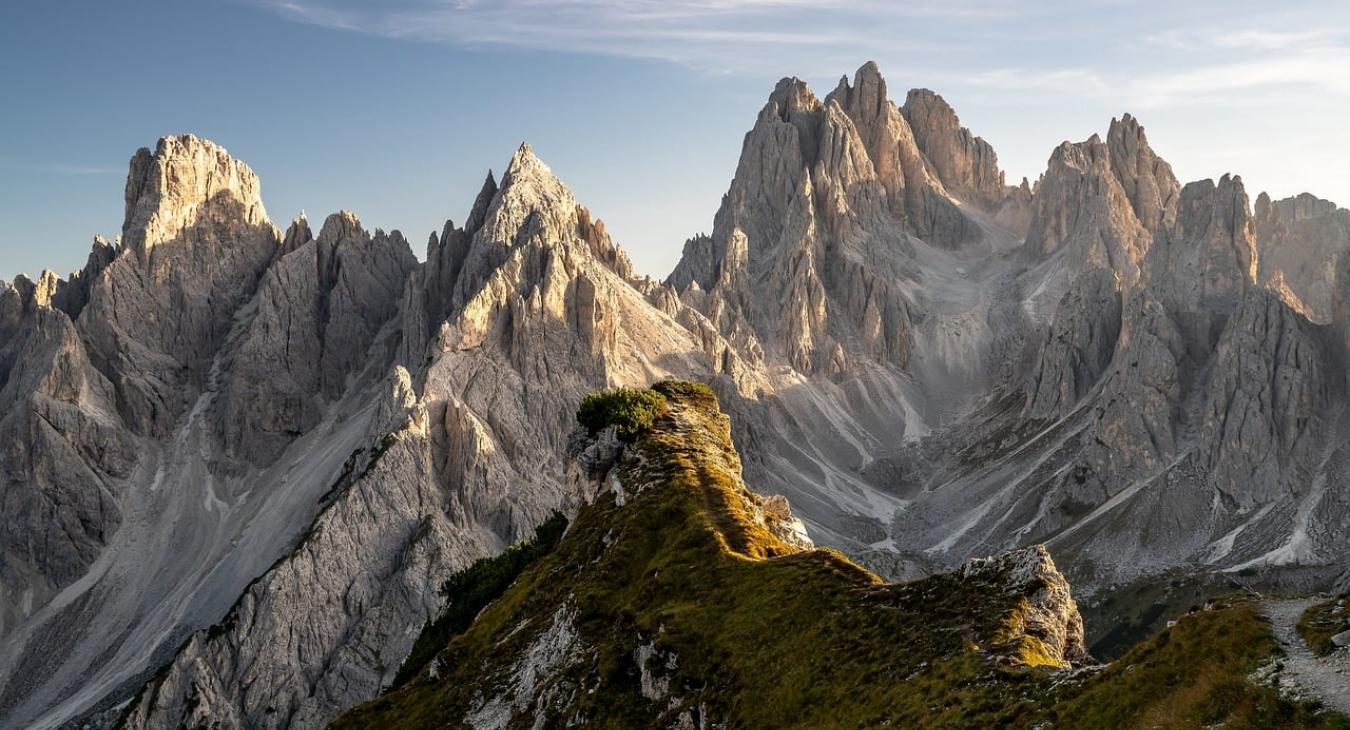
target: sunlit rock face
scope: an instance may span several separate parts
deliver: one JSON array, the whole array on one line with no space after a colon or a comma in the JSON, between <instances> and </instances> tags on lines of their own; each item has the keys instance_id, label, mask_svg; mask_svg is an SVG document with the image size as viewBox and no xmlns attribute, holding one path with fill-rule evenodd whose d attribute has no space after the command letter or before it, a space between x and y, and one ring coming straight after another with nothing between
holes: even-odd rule
<instances>
[{"instance_id":1,"label":"sunlit rock face","mask_svg":"<svg viewBox=\"0 0 1350 730\"><path fill-rule=\"evenodd\" d=\"M937 93L915 89L897 106L875 64L865 65L821 99L797 78L779 82L754 120L710 233L687 240L678 266L663 281L639 276L602 224L526 145L465 204L467 215L430 236L421 262L400 232L367 231L352 212L334 213L315 231L302 216L283 233L266 217L257 176L215 144L189 136L167 138L131 159L121 241L96 241L81 272L18 279L0 292L0 514L10 528L0 536L0 715L25 725L58 723L128 704L128 726L169 727L209 717L236 727L318 727L390 682L420 627L444 602L433 588L453 572L526 536L555 509L573 510L590 495L563 460L577 402L590 390L675 377L711 382L731 420L748 481L787 500L815 544L839 548L894 578L957 568L972 558L1045 542L1082 595L1169 570L1335 573L1346 559L1346 400L1345 211L1311 197L1251 203L1240 177L1180 184L1131 115L1112 120L1104 136L1057 146L1037 182L1008 185L992 151Z\"/></svg>"},{"instance_id":2,"label":"sunlit rock face","mask_svg":"<svg viewBox=\"0 0 1350 730\"><path fill-rule=\"evenodd\" d=\"M1309 318L1322 323L1331 321L1335 314L1336 302L1343 280L1337 270L1350 247L1350 212L1329 201L1307 194L1275 201L1262 192L1254 203L1254 221L1259 255L1261 280L1285 292L1284 299L1297 298Z\"/></svg>"}]
</instances>

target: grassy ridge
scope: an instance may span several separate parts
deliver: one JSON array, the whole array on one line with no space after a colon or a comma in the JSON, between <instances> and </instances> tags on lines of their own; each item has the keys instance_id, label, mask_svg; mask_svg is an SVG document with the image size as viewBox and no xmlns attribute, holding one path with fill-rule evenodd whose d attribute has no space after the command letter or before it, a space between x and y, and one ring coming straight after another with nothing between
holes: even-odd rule
<instances>
[{"instance_id":1,"label":"grassy ridge","mask_svg":"<svg viewBox=\"0 0 1350 730\"><path fill-rule=\"evenodd\" d=\"M1278 653L1278 644L1256 605L1246 598L1236 597L1220 602L1216 610L1195 612L1182 617L1175 625L1137 647L1099 673L1052 700L1045 718L1056 727L1085 728L1093 727L1154 728L1182 729L1212 727L1256 730L1263 728L1350 728L1344 718L1283 700L1275 689L1253 683L1248 676Z\"/></svg>"},{"instance_id":2,"label":"grassy ridge","mask_svg":"<svg viewBox=\"0 0 1350 730\"><path fill-rule=\"evenodd\" d=\"M743 482L727 420L708 391L683 384L662 384L668 408L640 432L620 467L623 501L606 491L582 511L556 548L533 563L461 633L429 639L427 645L440 650L436 673L416 672L404 686L339 718L336 727L459 727L493 695L521 685L522 657L547 664L547 672L530 671L529 697L546 701L506 708L510 727L557 727L575 721L602 728L669 726L684 714L746 728L1191 727L1339 727L1332 718L1292 705L1246 678L1277 650L1268 627L1251 606L1240 601L1188 617L1104 670L1056 671L1034 645L1009 634L1029 596L1011 595L997 582L948 574L892 586L832 550L795 550L767 528ZM650 700L653 662L666 691ZM568 642L557 642L559 625L574 633Z\"/></svg>"}]
</instances>

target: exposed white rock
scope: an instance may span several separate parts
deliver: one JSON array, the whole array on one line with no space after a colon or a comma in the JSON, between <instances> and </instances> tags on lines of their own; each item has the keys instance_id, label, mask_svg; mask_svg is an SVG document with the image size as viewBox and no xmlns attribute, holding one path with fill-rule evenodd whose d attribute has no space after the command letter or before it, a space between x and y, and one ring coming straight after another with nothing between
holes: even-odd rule
<instances>
[{"instance_id":1,"label":"exposed white rock","mask_svg":"<svg viewBox=\"0 0 1350 730\"><path fill-rule=\"evenodd\" d=\"M1065 666L1079 665L1091 660L1084 642L1082 618L1070 593L1069 586L1043 545L1035 545L986 558L972 558L961 567L959 575L967 581L993 581L1005 592L1027 595L1021 611L1012 617L1013 624L1007 627L1009 635L1005 639L1010 640L1023 635L1038 639L1046 650L1049 657Z\"/></svg>"},{"instance_id":2,"label":"exposed white rock","mask_svg":"<svg viewBox=\"0 0 1350 730\"><path fill-rule=\"evenodd\" d=\"M464 718L464 723L476 730L500 730L506 727L514 714L522 712L542 717L544 708L535 708L535 713L529 713L531 707L540 697L539 688L544 682L554 680L553 673L575 662L583 648L580 636L575 627L576 607L565 602L551 618L549 627L538 635L523 651L518 664L512 667L511 675L503 686L487 688L481 703Z\"/></svg>"}]
</instances>

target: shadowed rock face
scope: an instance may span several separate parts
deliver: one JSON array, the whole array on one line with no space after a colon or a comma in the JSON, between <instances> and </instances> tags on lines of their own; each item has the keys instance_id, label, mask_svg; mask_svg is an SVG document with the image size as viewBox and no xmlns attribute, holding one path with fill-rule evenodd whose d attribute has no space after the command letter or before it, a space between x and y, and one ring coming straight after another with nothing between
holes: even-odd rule
<instances>
[{"instance_id":1,"label":"shadowed rock face","mask_svg":"<svg viewBox=\"0 0 1350 730\"><path fill-rule=\"evenodd\" d=\"M352 213L330 215L317 235L299 218L283 236L265 216L255 175L214 144L188 136L167 139L132 159L122 241L96 243L82 272L15 280L0 296L0 515L11 527L0 538L0 605L0 714L24 724L63 721L131 699L127 725L164 728L213 717L229 727L318 727L387 684L441 598L431 589L455 571L524 537L555 508L574 510L590 493L562 460L577 400L597 387L646 384L669 375L712 382L732 419L749 481L789 499L816 543L838 547L893 576L914 577L1025 544L1047 543L1083 593L1175 568L1333 571L1350 556L1344 529L1346 314L1339 210L1314 199L1250 204L1239 177L1179 185L1132 116L1113 121L1105 137L1059 146L1037 185L1006 186L992 150L935 93L915 90L898 108L871 63L820 100L798 79L780 81L757 117L710 234L686 241L683 260L663 283L639 277L606 230L525 145L484 185L462 222L430 236L425 264L415 261L401 233L366 232Z\"/></svg>"},{"instance_id":2,"label":"shadowed rock face","mask_svg":"<svg viewBox=\"0 0 1350 730\"><path fill-rule=\"evenodd\" d=\"M133 707L128 727L171 727L223 717L233 724L254 727L318 726L389 683L422 626L440 605L433 588L455 571L528 535L553 509L576 504L582 495L561 460L576 404L585 392L610 382L644 382L675 371L708 375L704 345L643 297L624 257L571 194L526 145L513 157L499 185L489 182L470 216L471 230L447 226L426 264L408 277L396 326L416 361L396 366L368 432L374 449L357 455L299 549L288 554L247 590L217 629L198 632ZM427 305L450 301L451 316L429 329Z\"/></svg>"},{"instance_id":3,"label":"shadowed rock face","mask_svg":"<svg viewBox=\"0 0 1350 730\"><path fill-rule=\"evenodd\" d=\"M407 278L418 264L400 233L369 235L351 212L329 215L317 240L311 240L307 222L299 218L286 236L288 251L262 277L255 300L257 311L241 338L226 386L220 424L227 454L267 465L294 439L320 423L326 405L342 397L350 381L370 364L368 352L384 324L394 316ZM387 351L376 361L387 362L393 355Z\"/></svg>"},{"instance_id":4,"label":"shadowed rock face","mask_svg":"<svg viewBox=\"0 0 1350 730\"><path fill-rule=\"evenodd\" d=\"M154 153L142 149L131 161L123 237L115 247L98 238L85 268L65 281L47 272L36 283L20 278L0 298L7 407L0 503L7 524L0 570L6 585L22 587L0 597L0 715L34 721L49 710L64 718L87 711L108 693L129 693L138 675L165 661L186 632L216 621L249 583L298 540L336 485L367 460L391 427L377 418L401 339L393 321L416 261L399 233L369 236L351 213L332 216L317 240L300 219L283 239L266 218L254 173L211 142L188 136L162 139Z\"/></svg>"},{"instance_id":5,"label":"shadowed rock face","mask_svg":"<svg viewBox=\"0 0 1350 730\"><path fill-rule=\"evenodd\" d=\"M278 255L279 234L267 219L261 200L259 183L252 171L213 143L190 136L163 138L154 154L144 148L132 158L126 193L127 203L121 250L93 284L79 323L95 363L108 374L117 390L118 410L138 434L164 437L207 381L212 359L233 324L233 313L250 297L264 269Z\"/></svg>"}]
</instances>

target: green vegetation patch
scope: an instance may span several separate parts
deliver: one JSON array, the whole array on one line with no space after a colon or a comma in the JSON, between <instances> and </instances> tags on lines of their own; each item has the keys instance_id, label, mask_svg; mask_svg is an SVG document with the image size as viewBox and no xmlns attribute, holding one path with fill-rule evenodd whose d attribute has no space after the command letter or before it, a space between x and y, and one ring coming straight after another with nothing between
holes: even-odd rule
<instances>
[{"instance_id":1,"label":"green vegetation patch","mask_svg":"<svg viewBox=\"0 0 1350 730\"><path fill-rule=\"evenodd\" d=\"M681 712L728 720L730 727L967 727L975 719L993 726L1014 725L1034 708L1022 693L1050 674L1044 669L1019 669L1010 683L991 662L980 637L992 637L1023 598L1000 596L991 586L946 575L893 587L831 550L799 551L779 540L755 517L724 415L706 407L707 393L671 390L671 408L636 443L620 477L624 485L650 484L618 504L607 494L583 510L557 549L531 567L463 633L442 644L438 679L420 672L403 687L361 707L338 722L337 727L453 727L495 691L511 684L515 665L570 606L580 643L552 694L568 698L568 711L594 727L628 728L671 725ZM648 645L674 665L660 664L669 682L669 697L657 702L644 697L635 650ZM529 728L536 717L519 710L509 726ZM566 717L544 717L544 727L565 726Z\"/></svg>"},{"instance_id":2,"label":"green vegetation patch","mask_svg":"<svg viewBox=\"0 0 1350 730\"><path fill-rule=\"evenodd\" d=\"M440 588L440 593L446 600L445 606L436 618L425 625L408 657L402 665L393 683L394 688L403 685L425 667L452 638L468 629L482 609L502 595L524 570L555 548L565 532L568 522L564 515L556 511L536 528L534 538L512 546L499 555L478 560L467 568L451 576Z\"/></svg>"},{"instance_id":3,"label":"green vegetation patch","mask_svg":"<svg viewBox=\"0 0 1350 730\"><path fill-rule=\"evenodd\" d=\"M1344 717L1282 699L1275 688L1254 683L1249 675L1278 654L1278 644L1256 604L1243 596L1222 600L1214 610L1193 612L1180 618L1175 625L1148 640L1081 684L1062 687L1045 716L1051 727L1079 728L1100 727L1183 729L1213 727L1255 730L1261 728L1350 728Z\"/></svg>"},{"instance_id":4,"label":"green vegetation patch","mask_svg":"<svg viewBox=\"0 0 1350 730\"><path fill-rule=\"evenodd\" d=\"M1331 641L1332 636L1350 629L1350 608L1346 608L1350 601L1350 592L1346 592L1334 599L1309 607L1300 618L1296 628L1311 649L1320 656L1331 653L1335 648Z\"/></svg>"},{"instance_id":5,"label":"green vegetation patch","mask_svg":"<svg viewBox=\"0 0 1350 730\"><path fill-rule=\"evenodd\" d=\"M718 402L715 394L710 386L704 383L695 381L669 380L658 381L650 389L669 398L683 400L691 404L706 407L718 407Z\"/></svg>"},{"instance_id":6,"label":"green vegetation patch","mask_svg":"<svg viewBox=\"0 0 1350 730\"><path fill-rule=\"evenodd\" d=\"M621 387L616 389L592 393L583 400L577 412L577 420L593 436L608 427L614 427L619 438L630 442L650 428L657 418L668 410L667 396L653 390Z\"/></svg>"},{"instance_id":7,"label":"green vegetation patch","mask_svg":"<svg viewBox=\"0 0 1350 730\"><path fill-rule=\"evenodd\" d=\"M659 384L669 405L636 439L617 467L624 500L607 490L581 511L557 547L530 566L461 633L428 639L439 649L436 673L417 672L405 685L340 717L333 727L460 727L472 712L488 707L508 713L507 727L667 728L685 719L732 728L875 728L1336 727L1334 717L1282 701L1275 690L1250 683L1248 675L1278 651L1267 625L1250 605L1234 600L1229 606L1188 616L1104 670L1058 671L1040 643L1010 632L1028 596L1010 594L996 576L940 575L892 586L832 550L795 550L766 529L743 482L727 419L703 393ZM491 703L520 686L522 672L530 678L529 694L521 704ZM653 674L665 690L652 699Z\"/></svg>"}]
</instances>

